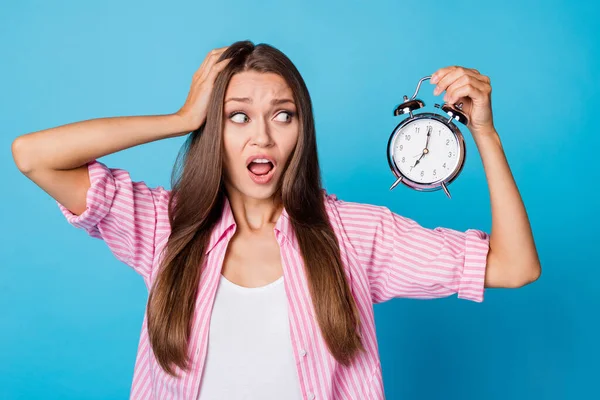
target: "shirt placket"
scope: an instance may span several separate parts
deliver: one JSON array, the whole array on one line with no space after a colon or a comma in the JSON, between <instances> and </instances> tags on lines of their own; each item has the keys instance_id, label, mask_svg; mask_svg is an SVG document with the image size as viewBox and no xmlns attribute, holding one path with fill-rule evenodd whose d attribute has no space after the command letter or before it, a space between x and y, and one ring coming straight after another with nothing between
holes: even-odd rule
<instances>
[{"instance_id":1,"label":"shirt placket","mask_svg":"<svg viewBox=\"0 0 600 400\"><path fill-rule=\"evenodd\" d=\"M284 280L289 311L289 318L291 337L300 385L304 399L312 400L316 400L316 388L312 387L310 382L316 382L314 377L310 375L316 373L312 365L314 361L313 356L310 352L310 335L311 327L307 326L303 326L305 318L303 316L308 315L299 298L302 294L297 288L303 284L304 271L301 265L292 265L293 261L291 245L288 240L280 231L275 231L276 238L280 246L280 250L282 257L282 264L285 278Z\"/></svg>"}]
</instances>

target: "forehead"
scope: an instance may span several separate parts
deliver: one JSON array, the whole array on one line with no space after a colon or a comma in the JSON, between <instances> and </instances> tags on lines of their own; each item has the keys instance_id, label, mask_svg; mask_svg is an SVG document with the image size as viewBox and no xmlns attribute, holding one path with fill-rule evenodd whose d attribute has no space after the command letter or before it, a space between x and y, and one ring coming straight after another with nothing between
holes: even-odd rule
<instances>
[{"instance_id":1,"label":"forehead","mask_svg":"<svg viewBox=\"0 0 600 400\"><path fill-rule=\"evenodd\" d=\"M261 102L261 100L269 100L273 98L281 98L285 97L292 98L293 93L287 83L280 75L273 73L263 73L255 71L245 71L236 74L232 77L227 88L226 95L226 100L230 97L247 97L253 100L253 102Z\"/></svg>"}]
</instances>

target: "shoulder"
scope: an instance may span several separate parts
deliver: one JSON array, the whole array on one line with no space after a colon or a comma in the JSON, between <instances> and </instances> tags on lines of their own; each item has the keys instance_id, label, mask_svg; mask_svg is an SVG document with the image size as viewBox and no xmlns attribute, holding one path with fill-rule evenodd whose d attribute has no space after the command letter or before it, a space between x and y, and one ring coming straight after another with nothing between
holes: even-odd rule
<instances>
[{"instance_id":1,"label":"shoulder","mask_svg":"<svg viewBox=\"0 0 600 400\"><path fill-rule=\"evenodd\" d=\"M328 214L334 214L342 223L363 222L367 222L376 223L381 221L381 219L392 217L393 212L386 206L359 202L349 201L338 198L336 194L327 193L325 189L323 189L324 200Z\"/></svg>"}]
</instances>

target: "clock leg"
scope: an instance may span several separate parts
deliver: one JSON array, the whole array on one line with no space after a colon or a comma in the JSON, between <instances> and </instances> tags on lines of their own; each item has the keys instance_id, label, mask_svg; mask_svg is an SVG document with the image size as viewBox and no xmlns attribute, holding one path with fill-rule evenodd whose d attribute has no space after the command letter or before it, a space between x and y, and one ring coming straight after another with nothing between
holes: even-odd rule
<instances>
[{"instance_id":1,"label":"clock leg","mask_svg":"<svg viewBox=\"0 0 600 400\"><path fill-rule=\"evenodd\" d=\"M398 178L390 188L389 190L391 191L392 190L401 182L403 178L401 177L399 178Z\"/></svg>"},{"instance_id":2,"label":"clock leg","mask_svg":"<svg viewBox=\"0 0 600 400\"><path fill-rule=\"evenodd\" d=\"M452 199L451 198L451 196L449 191L447 187L445 182L444 181L441 185L448 198Z\"/></svg>"}]
</instances>

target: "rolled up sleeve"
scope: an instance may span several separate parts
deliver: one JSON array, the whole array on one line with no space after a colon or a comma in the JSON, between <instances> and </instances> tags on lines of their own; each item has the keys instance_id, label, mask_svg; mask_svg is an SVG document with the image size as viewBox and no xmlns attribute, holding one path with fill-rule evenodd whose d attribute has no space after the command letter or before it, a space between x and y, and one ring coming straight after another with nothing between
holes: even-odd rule
<instances>
[{"instance_id":1,"label":"rolled up sleeve","mask_svg":"<svg viewBox=\"0 0 600 400\"><path fill-rule=\"evenodd\" d=\"M165 210L168 202L168 192L161 187L149 188L143 181L137 182L132 181L129 173L123 169L109 168L101 162L95 160L88 163L88 171L90 179L90 186L86 195L86 210L79 215L74 214L61 203L57 202L59 208L69 223L75 227L85 230L90 236L103 240L117 259L127 264L146 279L150 278L155 248L156 229L159 210Z\"/></svg>"}]
</instances>

